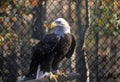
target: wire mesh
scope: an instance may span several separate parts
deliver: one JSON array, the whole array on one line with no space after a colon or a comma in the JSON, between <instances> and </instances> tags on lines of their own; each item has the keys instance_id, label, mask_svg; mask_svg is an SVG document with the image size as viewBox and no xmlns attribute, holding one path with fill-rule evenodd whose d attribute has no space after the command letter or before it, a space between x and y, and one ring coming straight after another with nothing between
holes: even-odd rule
<instances>
[{"instance_id":1,"label":"wire mesh","mask_svg":"<svg viewBox=\"0 0 120 82\"><path fill-rule=\"evenodd\" d=\"M59 17L62 17L66 19L69 23L71 27L71 30L75 37L76 37L77 45L75 52L71 58L69 59L64 59L60 64L59 68L65 72L65 73L76 72L80 73L81 74L81 78L77 80L71 81L72 82L120 82L120 9L119 11L120 5L120 1L118 0L103 0L99 1L95 0L1 0L0 3L0 82L15 82L19 80L20 80L21 75L22 75L26 74L29 70L29 66L31 61L31 57L34 50L34 47L39 41L49 30L44 28L44 22L46 21L50 23L52 21Z\"/></svg>"}]
</instances>

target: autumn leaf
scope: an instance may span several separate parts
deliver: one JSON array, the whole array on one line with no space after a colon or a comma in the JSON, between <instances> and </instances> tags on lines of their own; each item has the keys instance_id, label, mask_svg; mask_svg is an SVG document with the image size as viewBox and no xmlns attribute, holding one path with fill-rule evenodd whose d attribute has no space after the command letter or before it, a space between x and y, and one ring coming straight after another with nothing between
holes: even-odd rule
<instances>
[{"instance_id":1,"label":"autumn leaf","mask_svg":"<svg viewBox=\"0 0 120 82\"><path fill-rule=\"evenodd\" d=\"M110 51L110 47L108 47L102 52L102 56L106 56L109 55Z\"/></svg>"},{"instance_id":2,"label":"autumn leaf","mask_svg":"<svg viewBox=\"0 0 120 82\"><path fill-rule=\"evenodd\" d=\"M102 19L98 19L98 25L101 26L103 25L103 20Z\"/></svg>"},{"instance_id":3,"label":"autumn leaf","mask_svg":"<svg viewBox=\"0 0 120 82\"><path fill-rule=\"evenodd\" d=\"M120 64L120 60L119 58L116 62L119 66Z\"/></svg>"},{"instance_id":4,"label":"autumn leaf","mask_svg":"<svg viewBox=\"0 0 120 82\"><path fill-rule=\"evenodd\" d=\"M107 5L111 3L111 0L105 0L105 4Z\"/></svg>"},{"instance_id":5,"label":"autumn leaf","mask_svg":"<svg viewBox=\"0 0 120 82\"><path fill-rule=\"evenodd\" d=\"M0 34L0 42L3 42L4 40L4 36Z\"/></svg>"},{"instance_id":6,"label":"autumn leaf","mask_svg":"<svg viewBox=\"0 0 120 82\"><path fill-rule=\"evenodd\" d=\"M14 4L17 4L17 0L13 0Z\"/></svg>"},{"instance_id":7,"label":"autumn leaf","mask_svg":"<svg viewBox=\"0 0 120 82\"><path fill-rule=\"evenodd\" d=\"M32 0L32 6L34 7L38 6L38 4L43 2L45 0Z\"/></svg>"},{"instance_id":8,"label":"autumn leaf","mask_svg":"<svg viewBox=\"0 0 120 82\"><path fill-rule=\"evenodd\" d=\"M38 6L39 0L32 0L32 6L34 7Z\"/></svg>"},{"instance_id":9,"label":"autumn leaf","mask_svg":"<svg viewBox=\"0 0 120 82\"><path fill-rule=\"evenodd\" d=\"M0 8L0 11L3 12L6 10L6 6L4 5L3 4Z\"/></svg>"},{"instance_id":10,"label":"autumn leaf","mask_svg":"<svg viewBox=\"0 0 120 82\"><path fill-rule=\"evenodd\" d=\"M50 26L50 24L46 21L44 21L43 25L45 28L49 28Z\"/></svg>"},{"instance_id":11,"label":"autumn leaf","mask_svg":"<svg viewBox=\"0 0 120 82\"><path fill-rule=\"evenodd\" d=\"M115 27L111 22L109 25L109 29L112 31L114 31Z\"/></svg>"},{"instance_id":12,"label":"autumn leaf","mask_svg":"<svg viewBox=\"0 0 120 82\"><path fill-rule=\"evenodd\" d=\"M3 22L3 18L1 16L0 19L0 23Z\"/></svg>"},{"instance_id":13,"label":"autumn leaf","mask_svg":"<svg viewBox=\"0 0 120 82\"><path fill-rule=\"evenodd\" d=\"M115 1L114 4L116 7L120 8L120 1Z\"/></svg>"},{"instance_id":14,"label":"autumn leaf","mask_svg":"<svg viewBox=\"0 0 120 82\"><path fill-rule=\"evenodd\" d=\"M16 23L17 19L16 17L12 17L11 19L14 23L15 21Z\"/></svg>"},{"instance_id":15,"label":"autumn leaf","mask_svg":"<svg viewBox=\"0 0 120 82\"><path fill-rule=\"evenodd\" d=\"M110 20L112 17L112 15L108 16L108 15L104 17L108 20Z\"/></svg>"}]
</instances>

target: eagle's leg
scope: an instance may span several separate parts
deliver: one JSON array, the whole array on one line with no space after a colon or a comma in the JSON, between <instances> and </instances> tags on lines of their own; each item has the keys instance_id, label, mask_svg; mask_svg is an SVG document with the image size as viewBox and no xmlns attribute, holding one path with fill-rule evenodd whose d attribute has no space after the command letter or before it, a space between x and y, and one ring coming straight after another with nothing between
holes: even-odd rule
<instances>
[{"instance_id":1,"label":"eagle's leg","mask_svg":"<svg viewBox=\"0 0 120 82\"><path fill-rule=\"evenodd\" d=\"M46 72L39 78L50 77L51 81L52 79L56 82L59 82L57 81L58 75L56 74L51 73L53 72Z\"/></svg>"},{"instance_id":2,"label":"eagle's leg","mask_svg":"<svg viewBox=\"0 0 120 82\"><path fill-rule=\"evenodd\" d=\"M65 73L58 70L57 71L57 75L60 76L67 77L67 75Z\"/></svg>"},{"instance_id":3,"label":"eagle's leg","mask_svg":"<svg viewBox=\"0 0 120 82\"><path fill-rule=\"evenodd\" d=\"M58 79L58 75L56 74L52 74L54 73L50 72L50 79L54 79L56 81L54 82L58 82L57 79Z\"/></svg>"},{"instance_id":4,"label":"eagle's leg","mask_svg":"<svg viewBox=\"0 0 120 82\"><path fill-rule=\"evenodd\" d=\"M52 79L56 82L58 82L58 78L59 76L62 77L67 77L67 75L65 73L61 72L58 70L54 73L50 72L50 79Z\"/></svg>"},{"instance_id":5,"label":"eagle's leg","mask_svg":"<svg viewBox=\"0 0 120 82\"><path fill-rule=\"evenodd\" d=\"M41 78L43 78L51 75L50 74L49 72L45 72L42 76L39 77Z\"/></svg>"},{"instance_id":6,"label":"eagle's leg","mask_svg":"<svg viewBox=\"0 0 120 82\"><path fill-rule=\"evenodd\" d=\"M62 76L66 77L66 75L62 72L59 70L58 71L59 64L58 60L57 62L53 62L53 66L52 64L53 70L54 70L56 75L58 76Z\"/></svg>"}]
</instances>

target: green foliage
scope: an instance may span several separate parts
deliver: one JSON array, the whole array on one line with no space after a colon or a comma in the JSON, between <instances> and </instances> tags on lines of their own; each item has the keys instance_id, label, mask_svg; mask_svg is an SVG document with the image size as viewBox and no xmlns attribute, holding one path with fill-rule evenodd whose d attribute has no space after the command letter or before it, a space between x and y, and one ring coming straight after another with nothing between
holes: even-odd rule
<instances>
[{"instance_id":1,"label":"green foliage","mask_svg":"<svg viewBox=\"0 0 120 82\"><path fill-rule=\"evenodd\" d=\"M31 12L33 7L32 6L30 0L1 0L0 3L0 51L5 52L4 54L8 54L10 50L11 51L14 50L17 47L22 46L20 47L29 46L33 46L30 44L32 44L29 39L31 38L31 33L30 28L32 24L31 19L32 21L33 16ZM27 41L26 39L27 37Z\"/></svg>"},{"instance_id":2,"label":"green foliage","mask_svg":"<svg viewBox=\"0 0 120 82\"><path fill-rule=\"evenodd\" d=\"M99 4L98 9L97 13L95 8L95 11L93 13L96 18L96 22L97 20L96 24L91 25L96 28L93 30L97 30L98 31L99 30L101 35L105 35L103 34L108 35L115 35L119 33L120 31L120 21L119 23L120 19L118 15L120 14L116 13L118 10L118 8L115 3L117 1L113 0L102 0L100 6Z\"/></svg>"}]
</instances>

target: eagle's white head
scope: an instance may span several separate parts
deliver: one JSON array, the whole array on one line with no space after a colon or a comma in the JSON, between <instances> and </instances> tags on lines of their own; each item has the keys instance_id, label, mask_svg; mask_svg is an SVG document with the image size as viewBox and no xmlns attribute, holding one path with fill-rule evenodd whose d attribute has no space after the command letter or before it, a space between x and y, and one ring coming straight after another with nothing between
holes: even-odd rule
<instances>
[{"instance_id":1,"label":"eagle's white head","mask_svg":"<svg viewBox=\"0 0 120 82\"><path fill-rule=\"evenodd\" d=\"M54 31L54 33L60 35L60 36L64 36L64 34L69 33L70 33L70 27L67 21L63 18L58 18L51 24L51 28L55 28Z\"/></svg>"}]
</instances>

